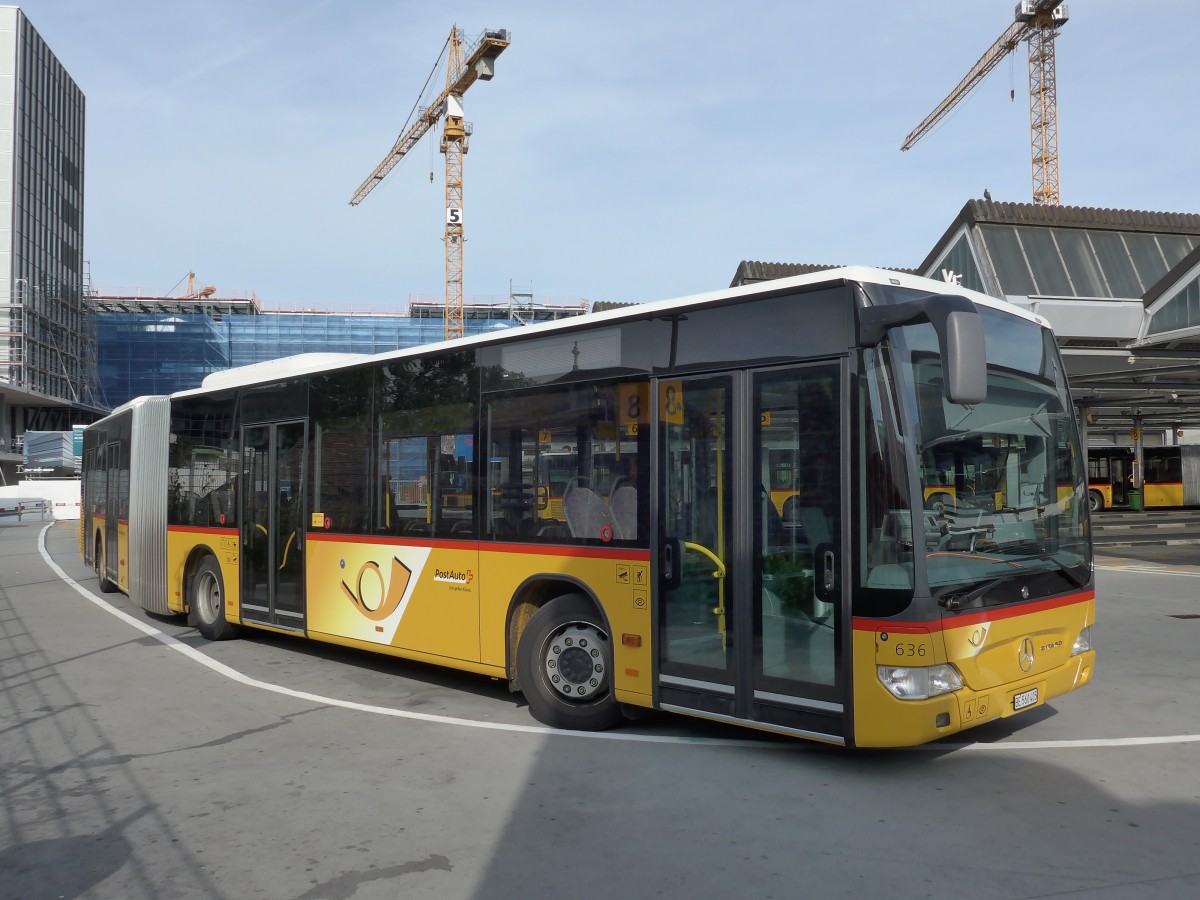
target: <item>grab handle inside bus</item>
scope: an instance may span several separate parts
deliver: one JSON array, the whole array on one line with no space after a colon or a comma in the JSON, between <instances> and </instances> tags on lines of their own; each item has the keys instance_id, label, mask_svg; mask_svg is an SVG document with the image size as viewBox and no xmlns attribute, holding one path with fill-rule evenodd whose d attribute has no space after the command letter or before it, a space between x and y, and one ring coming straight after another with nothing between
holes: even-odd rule
<instances>
[{"instance_id":1,"label":"grab handle inside bus","mask_svg":"<svg viewBox=\"0 0 1200 900\"><path fill-rule=\"evenodd\" d=\"M924 320L931 323L937 335L944 374L944 387L946 399L955 404L968 405L982 403L986 398L987 377L986 354L982 320L975 305L964 296L931 294L923 297L897 304L858 308L858 342L863 346L876 346L883 340L888 329Z\"/></svg>"}]
</instances>

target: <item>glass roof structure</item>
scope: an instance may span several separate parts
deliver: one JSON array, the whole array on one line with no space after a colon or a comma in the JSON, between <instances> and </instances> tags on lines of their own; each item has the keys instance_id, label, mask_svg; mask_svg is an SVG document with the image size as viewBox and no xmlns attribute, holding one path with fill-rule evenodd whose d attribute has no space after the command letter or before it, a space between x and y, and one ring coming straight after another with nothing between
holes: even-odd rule
<instances>
[{"instance_id":1,"label":"glass roof structure","mask_svg":"<svg viewBox=\"0 0 1200 900\"><path fill-rule=\"evenodd\" d=\"M1186 339L1200 332L1200 246L1183 259L1171 274L1144 296L1149 318L1143 338L1163 340L1174 338Z\"/></svg>"},{"instance_id":2,"label":"glass roof structure","mask_svg":"<svg viewBox=\"0 0 1200 900\"><path fill-rule=\"evenodd\" d=\"M1200 425L1200 215L1031 205L970 200L917 271L925 275L950 279L1040 313L1050 321L1066 359L1074 397L1096 428L1127 436L1133 424L1171 429Z\"/></svg>"},{"instance_id":3,"label":"glass roof structure","mask_svg":"<svg viewBox=\"0 0 1200 900\"><path fill-rule=\"evenodd\" d=\"M1165 435L1183 427L1200 427L1200 215L995 202L970 199L914 272L998 297L1046 317L1064 353L1073 395L1094 433L1128 443L1134 425L1162 428ZM828 266L742 261L732 285L783 277Z\"/></svg>"},{"instance_id":4,"label":"glass roof structure","mask_svg":"<svg viewBox=\"0 0 1200 900\"><path fill-rule=\"evenodd\" d=\"M1003 295L1114 298L1140 298L1200 243L1200 237L1188 235L1150 234L1127 231L980 224L977 229L980 248L989 259Z\"/></svg>"}]
</instances>

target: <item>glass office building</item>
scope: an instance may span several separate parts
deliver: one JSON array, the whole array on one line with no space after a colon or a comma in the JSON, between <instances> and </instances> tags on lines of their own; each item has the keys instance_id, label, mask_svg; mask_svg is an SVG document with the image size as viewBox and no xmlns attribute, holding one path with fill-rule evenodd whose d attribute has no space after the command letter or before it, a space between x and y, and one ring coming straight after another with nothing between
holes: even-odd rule
<instances>
[{"instance_id":1,"label":"glass office building","mask_svg":"<svg viewBox=\"0 0 1200 900\"><path fill-rule=\"evenodd\" d=\"M0 5L0 485L13 483L23 466L23 441L26 431L62 431L99 413L94 387L94 337L85 314L84 207L85 95L19 7Z\"/></svg>"},{"instance_id":2,"label":"glass office building","mask_svg":"<svg viewBox=\"0 0 1200 900\"><path fill-rule=\"evenodd\" d=\"M82 92L24 14L16 7L0 7L0 336L0 382L32 395L86 404L90 379L84 377L90 349L86 344L83 302L84 141L85 99Z\"/></svg>"},{"instance_id":3,"label":"glass office building","mask_svg":"<svg viewBox=\"0 0 1200 900\"><path fill-rule=\"evenodd\" d=\"M188 312L185 305L149 312L149 303L120 310L115 303L101 301L97 314L98 378L105 404L114 407L140 395L159 395L198 387L206 374L225 369L308 352L380 353L444 340L445 322L441 317L294 312L233 312L229 307L208 312ZM467 336L522 324L512 316L474 318L468 315L463 325Z\"/></svg>"}]
</instances>

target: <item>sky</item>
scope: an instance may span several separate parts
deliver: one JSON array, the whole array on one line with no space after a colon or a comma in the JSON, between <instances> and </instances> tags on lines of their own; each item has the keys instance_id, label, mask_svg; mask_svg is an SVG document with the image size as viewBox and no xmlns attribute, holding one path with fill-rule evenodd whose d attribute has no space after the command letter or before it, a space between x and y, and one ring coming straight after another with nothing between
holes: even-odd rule
<instances>
[{"instance_id":1,"label":"sky","mask_svg":"<svg viewBox=\"0 0 1200 900\"><path fill-rule=\"evenodd\" d=\"M409 300L444 298L444 165L434 129L358 207L347 203L357 187L388 154L455 24L473 39L487 29L508 29L513 42L496 62L495 78L469 88L463 105L474 130L464 164L464 292L468 301L500 301L515 286L546 302L642 301L682 296L728 286L741 260L916 267L971 198L1030 203L1032 185L1026 48L1011 54L931 133L907 153L899 145L1012 22L1014 0L788 2L410 2L406 0L27 0L19 5L87 97L85 247L93 284L102 293L180 294L188 271L226 297L256 295L265 309L404 310ZM1073 0L1056 45L1061 195L1063 205L1200 213L1197 171L1200 4L1192 0Z\"/></svg>"}]
</instances>

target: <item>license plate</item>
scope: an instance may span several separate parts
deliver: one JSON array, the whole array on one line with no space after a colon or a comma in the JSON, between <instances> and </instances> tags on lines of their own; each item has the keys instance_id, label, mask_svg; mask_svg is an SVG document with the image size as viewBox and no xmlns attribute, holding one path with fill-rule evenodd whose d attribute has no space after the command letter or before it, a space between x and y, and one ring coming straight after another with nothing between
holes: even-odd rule
<instances>
[{"instance_id":1,"label":"license plate","mask_svg":"<svg viewBox=\"0 0 1200 900\"><path fill-rule=\"evenodd\" d=\"M1037 704L1039 695L1038 687L1019 693L1015 694L1013 698L1013 710L1017 711Z\"/></svg>"}]
</instances>

